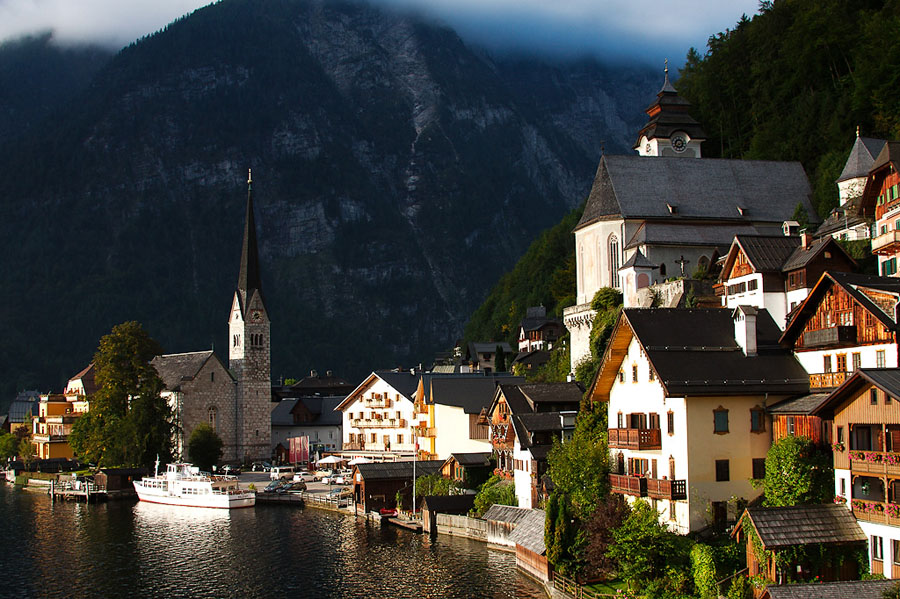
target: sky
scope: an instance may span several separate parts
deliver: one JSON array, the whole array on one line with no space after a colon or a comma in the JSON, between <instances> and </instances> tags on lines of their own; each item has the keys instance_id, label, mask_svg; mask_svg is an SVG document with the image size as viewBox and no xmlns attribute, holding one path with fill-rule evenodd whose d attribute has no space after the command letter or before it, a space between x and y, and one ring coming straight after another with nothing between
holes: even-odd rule
<instances>
[{"instance_id":1,"label":"sky","mask_svg":"<svg viewBox=\"0 0 900 599\"><path fill-rule=\"evenodd\" d=\"M745 14L752 16L758 9L758 0L370 0L376 4L416 10L433 17L454 28L465 39L499 50L522 50L565 57L596 55L610 59L636 58L645 62L656 62L668 57L675 66L682 64L689 47L703 49L709 36L732 27ZM0 41L39 31L53 30L59 42L93 42L116 48L122 47L142 36L158 30L177 18L207 4L210 0L0 0Z\"/></svg>"}]
</instances>

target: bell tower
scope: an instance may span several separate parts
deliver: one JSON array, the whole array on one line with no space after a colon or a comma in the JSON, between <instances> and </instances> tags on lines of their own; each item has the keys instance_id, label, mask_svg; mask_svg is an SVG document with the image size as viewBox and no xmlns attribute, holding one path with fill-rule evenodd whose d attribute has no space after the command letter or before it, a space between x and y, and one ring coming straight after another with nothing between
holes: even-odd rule
<instances>
[{"instance_id":1,"label":"bell tower","mask_svg":"<svg viewBox=\"0 0 900 599\"><path fill-rule=\"evenodd\" d=\"M237 287L234 294L229 320L229 367L236 380L235 410L237 457L241 461L269 459L271 455L271 419L270 322L262 294L252 192L252 174L248 172L248 193L246 209L245 226Z\"/></svg>"},{"instance_id":2,"label":"bell tower","mask_svg":"<svg viewBox=\"0 0 900 599\"><path fill-rule=\"evenodd\" d=\"M690 104L686 99L680 97L668 77L668 61L666 60L664 85L658 93L656 101L646 109L649 119L639 133L638 138L633 148L642 156L701 157L701 144L705 139L705 135L699 123L689 114Z\"/></svg>"}]
</instances>

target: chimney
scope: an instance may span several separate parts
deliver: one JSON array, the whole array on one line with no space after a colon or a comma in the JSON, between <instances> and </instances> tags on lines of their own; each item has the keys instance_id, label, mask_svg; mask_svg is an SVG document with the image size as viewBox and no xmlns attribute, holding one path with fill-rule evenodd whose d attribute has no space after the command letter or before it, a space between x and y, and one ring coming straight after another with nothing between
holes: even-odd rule
<instances>
[{"instance_id":1,"label":"chimney","mask_svg":"<svg viewBox=\"0 0 900 599\"><path fill-rule=\"evenodd\" d=\"M810 236L808 232L804 229L800 234L801 246L802 249L808 249L810 242Z\"/></svg>"},{"instance_id":2,"label":"chimney","mask_svg":"<svg viewBox=\"0 0 900 599\"><path fill-rule=\"evenodd\" d=\"M734 336L737 343L741 348L746 357L752 357L757 355L757 331L756 322L758 310L752 306L743 305L735 308L733 312L733 318L735 330Z\"/></svg>"}]
</instances>

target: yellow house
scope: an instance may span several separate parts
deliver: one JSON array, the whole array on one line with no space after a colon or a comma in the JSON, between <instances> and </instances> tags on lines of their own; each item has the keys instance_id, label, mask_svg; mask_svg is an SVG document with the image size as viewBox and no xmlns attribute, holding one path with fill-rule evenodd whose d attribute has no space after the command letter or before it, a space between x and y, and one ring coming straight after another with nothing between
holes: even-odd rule
<instances>
[{"instance_id":1,"label":"yellow house","mask_svg":"<svg viewBox=\"0 0 900 599\"><path fill-rule=\"evenodd\" d=\"M35 455L38 459L73 458L74 454L68 443L68 436L71 431L72 425L80 414L76 414L72 402L67 400L66 396L61 394L46 394L41 396L38 416L33 419L32 440L35 451Z\"/></svg>"},{"instance_id":2,"label":"yellow house","mask_svg":"<svg viewBox=\"0 0 900 599\"><path fill-rule=\"evenodd\" d=\"M794 356L777 344L780 331L766 310L742 305L734 310L633 308L622 310L590 392L592 400L607 403L612 492L624 495L630 501L644 496L673 531L685 534L711 526L721 528L738 517L736 498L751 500L760 493L749 481L764 476L764 461L772 439L771 426L765 413L766 406L808 391L808 376Z\"/></svg>"}]
</instances>

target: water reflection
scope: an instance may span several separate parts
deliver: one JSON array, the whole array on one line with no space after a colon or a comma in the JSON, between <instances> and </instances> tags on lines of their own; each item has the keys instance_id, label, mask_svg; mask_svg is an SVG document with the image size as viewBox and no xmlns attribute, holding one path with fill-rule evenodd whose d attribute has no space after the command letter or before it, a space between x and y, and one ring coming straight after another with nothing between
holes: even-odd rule
<instances>
[{"instance_id":1,"label":"water reflection","mask_svg":"<svg viewBox=\"0 0 900 599\"><path fill-rule=\"evenodd\" d=\"M0 553L0 565L5 573L24 572L24 577L9 577L0 594L18 597L274 597L298 595L315 598L450 598L535 599L545 597L541 589L516 571L512 554L487 549L483 544L442 535L436 539L325 512L276 505L231 511L208 510L122 502L95 505L52 503L44 496L0 486L0 535L16 549Z\"/></svg>"}]
</instances>

